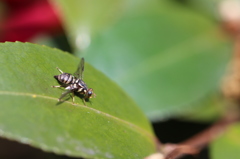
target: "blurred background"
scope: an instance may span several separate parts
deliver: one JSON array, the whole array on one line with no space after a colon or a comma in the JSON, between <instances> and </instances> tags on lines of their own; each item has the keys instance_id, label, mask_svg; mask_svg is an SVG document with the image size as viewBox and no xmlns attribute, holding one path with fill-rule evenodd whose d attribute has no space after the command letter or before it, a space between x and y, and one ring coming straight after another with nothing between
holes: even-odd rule
<instances>
[{"instance_id":1,"label":"blurred background","mask_svg":"<svg viewBox=\"0 0 240 159\"><path fill-rule=\"evenodd\" d=\"M102 72L119 85L137 104L151 121L156 134L163 143L176 143L181 142L208 127L226 113L226 105L221 89L223 79L234 53L234 47L240 24L240 2L236 0L154 0L147 1L141 0L91 0L73 0L69 1L59 0L1 0L0 5L0 42L13 41L31 42L61 49L79 57L85 57L86 61ZM0 158L69 158L48 153L44 153L28 146L11 141L0 139ZM227 137L208 145L197 158L206 159L220 159L231 154L237 155L240 145L232 143ZM230 143L233 148L220 155L224 146ZM190 155L185 158L195 158Z\"/></svg>"}]
</instances>

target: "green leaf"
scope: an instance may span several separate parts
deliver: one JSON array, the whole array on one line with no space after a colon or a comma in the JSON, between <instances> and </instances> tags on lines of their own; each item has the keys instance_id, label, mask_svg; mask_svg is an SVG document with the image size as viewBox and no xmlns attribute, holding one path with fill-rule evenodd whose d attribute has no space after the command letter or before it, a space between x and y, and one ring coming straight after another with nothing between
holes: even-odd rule
<instances>
[{"instance_id":1,"label":"green leaf","mask_svg":"<svg viewBox=\"0 0 240 159\"><path fill-rule=\"evenodd\" d=\"M197 13L188 8L169 1L143 1L133 1L125 4L125 9L117 12L122 11L121 18L118 17L115 23L99 31L92 36L89 33L87 39L76 31L73 27L80 28L85 25L82 22L83 18L75 16L82 13L82 10L74 11L65 8L71 7L74 2L76 7L80 3L84 6L83 1L79 2L73 1L62 6L66 24L69 34L75 33L75 35L83 38L79 42L77 38L73 38L74 44L80 44L87 41L90 45L86 50L78 48L77 54L81 56L84 52L84 56L89 58L89 62L119 84L137 103L148 116L152 120L169 117L181 113L183 113L189 109L193 109L197 102L204 99L209 93L217 88L228 62L231 44L229 40L222 32L217 23L203 15ZM98 9L99 14L95 14L97 17L106 15L101 13L109 8L105 0ZM97 28L102 26L89 24L88 29ZM95 7L95 1L90 1L87 6ZM88 17L93 14L84 12L85 18L91 21Z\"/></svg>"},{"instance_id":2,"label":"green leaf","mask_svg":"<svg viewBox=\"0 0 240 159\"><path fill-rule=\"evenodd\" d=\"M229 39L223 35L217 23L185 7L166 1L138 1L140 2L132 1L133 5L129 5L122 15L122 17L111 26L90 38L91 43L88 49L84 50L84 56L89 57L89 62L119 84L137 103L148 116L153 120L175 115L184 112L197 102L205 98L210 92L218 87L221 78L224 73L229 57L229 53L231 52ZM67 22L73 13L78 12L69 12L63 9L64 13L68 13L65 17ZM82 26L80 18L75 17L74 22L75 25ZM80 49L77 54L81 55L83 53ZM94 5L94 2L89 2L89 5ZM74 25L70 23L65 25L71 26ZM96 17L100 16L95 11Z\"/></svg>"},{"instance_id":3,"label":"green leaf","mask_svg":"<svg viewBox=\"0 0 240 159\"><path fill-rule=\"evenodd\" d=\"M126 0L113 0L115 1L109 0L102 0L100 1L96 0L92 1L84 0L75 0L69 1L61 0L57 0L56 3L61 5L61 9L65 11L64 12L63 16L69 18L64 19L66 28L69 32L68 36L71 42L72 46L82 50L86 48L89 44L91 36L93 36L115 22L120 16L121 18L122 11L125 10L125 6L128 1Z\"/></svg>"},{"instance_id":4,"label":"green leaf","mask_svg":"<svg viewBox=\"0 0 240 159\"><path fill-rule=\"evenodd\" d=\"M65 52L59 50L33 44L16 42L18 43L4 43L0 44L0 65L1 69L0 88L0 99L1 103L0 108L0 136L31 145L42 149L46 151L73 156L91 158L142 158L154 152L155 152L155 138L153 134L152 129L147 119L135 104L119 87L100 72L88 64L85 64L84 81L93 89L97 96L96 98L91 98L86 107L80 98L75 97L77 105L73 105L70 97L67 97L64 102L58 104L58 99L63 90L50 87L59 83L52 77L60 73L56 69L57 66L65 72L73 73L75 71L80 59L76 58ZM88 57L84 60L88 61Z\"/></svg>"},{"instance_id":5,"label":"green leaf","mask_svg":"<svg viewBox=\"0 0 240 159\"><path fill-rule=\"evenodd\" d=\"M207 16L209 18L215 19L218 18L219 20L219 3L223 1L221 0L183 0L185 1L179 0L175 0L175 2L177 2L185 7L191 8L193 11L198 12L202 15Z\"/></svg>"},{"instance_id":6,"label":"green leaf","mask_svg":"<svg viewBox=\"0 0 240 159\"><path fill-rule=\"evenodd\" d=\"M225 114L225 111L226 109L224 100L220 94L221 93L214 91L216 92L212 92L206 97L202 100L201 100L196 103L192 104L194 106L186 110L185 111L183 115L183 113L176 117L179 118L177 119L183 120L199 122L205 122L203 123L209 122L211 123L217 120Z\"/></svg>"},{"instance_id":7,"label":"green leaf","mask_svg":"<svg viewBox=\"0 0 240 159\"><path fill-rule=\"evenodd\" d=\"M239 158L240 154L240 140L239 136L240 132L240 124L238 123L239 124L235 124L232 126L230 128L223 136L219 138L211 144L210 149L211 147L211 153L212 159L223 159L230 158L234 159L235 158Z\"/></svg>"}]
</instances>

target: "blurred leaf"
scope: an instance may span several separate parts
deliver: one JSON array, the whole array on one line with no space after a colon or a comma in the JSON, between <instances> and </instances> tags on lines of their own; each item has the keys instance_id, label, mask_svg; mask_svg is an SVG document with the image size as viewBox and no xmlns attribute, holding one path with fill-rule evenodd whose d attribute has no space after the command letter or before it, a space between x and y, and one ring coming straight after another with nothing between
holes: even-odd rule
<instances>
[{"instance_id":1,"label":"blurred leaf","mask_svg":"<svg viewBox=\"0 0 240 159\"><path fill-rule=\"evenodd\" d=\"M113 23L121 16L122 12L125 8L125 3L127 3L127 0L114 0L116 1L108 0L104 0L100 1L96 0L92 1L84 0L76 0L68 1L62 0L58 0L56 1L55 1L57 5L60 4L62 8L60 9L64 11L63 17L69 17L63 20L65 20L65 26L69 32L69 37L73 47L77 47L79 49L84 49L88 46L90 38L100 31L104 29Z\"/></svg>"},{"instance_id":2,"label":"blurred leaf","mask_svg":"<svg viewBox=\"0 0 240 159\"><path fill-rule=\"evenodd\" d=\"M239 123L232 126L231 127L223 136L219 138L211 144L211 158L214 159L226 159L228 158L235 159L239 158L240 154L240 137L239 139L240 131L240 125Z\"/></svg>"},{"instance_id":3,"label":"blurred leaf","mask_svg":"<svg viewBox=\"0 0 240 159\"><path fill-rule=\"evenodd\" d=\"M198 12L203 15L207 16L209 18L216 19L216 18L218 19L219 17L218 12L219 2L223 1L221 0L173 0L171 1L178 2L180 4L181 4L186 7L192 8L192 11Z\"/></svg>"},{"instance_id":4,"label":"blurred leaf","mask_svg":"<svg viewBox=\"0 0 240 159\"><path fill-rule=\"evenodd\" d=\"M77 105L73 105L69 96L63 103L57 103L58 99L63 90L55 88L51 88L52 85L59 85L52 75L59 74L56 68L57 66L64 71L71 73L75 71L80 60L70 55L59 50L28 43L21 43L17 42L0 44L0 62L1 68L0 89L0 98L1 102L0 109L0 134L2 137L14 140L40 148L46 151L73 156L91 158L142 158L154 152L155 152L155 142L151 127L147 119L130 98L114 83L107 78L101 73L89 65L85 64L84 81L92 87L98 96L88 102L86 107L80 98L75 98Z\"/></svg>"},{"instance_id":5,"label":"blurred leaf","mask_svg":"<svg viewBox=\"0 0 240 159\"><path fill-rule=\"evenodd\" d=\"M184 114L179 114L181 115L177 116L180 120L194 121L201 122L211 122L215 121L225 113L225 103L222 98L222 97L219 93L213 92L206 97L201 100L191 105L194 106L185 110Z\"/></svg>"},{"instance_id":6,"label":"blurred leaf","mask_svg":"<svg viewBox=\"0 0 240 159\"><path fill-rule=\"evenodd\" d=\"M216 89L223 74L231 51L229 41L222 33L217 24L204 16L197 13L181 5L167 1L131 1L132 4L129 2L121 18L113 24L92 37L92 39L87 39L91 43L88 49L78 51L79 56L83 54L87 57L89 62L119 84L137 103L148 116L153 120L163 118L185 112L189 107L198 101L203 99L211 91ZM65 17L66 21L78 14L82 11L68 12L65 5L63 8L64 13L68 13ZM82 19L75 16L74 25L83 26ZM98 18L102 10L92 10ZM73 32L81 36L77 31L67 30L70 34ZM95 5L92 1L88 5ZM68 22L67 26L74 26ZM76 43L79 40L75 39Z\"/></svg>"},{"instance_id":7,"label":"blurred leaf","mask_svg":"<svg viewBox=\"0 0 240 159\"><path fill-rule=\"evenodd\" d=\"M41 45L45 45L49 47L56 48L61 49L59 50L66 51L72 53L72 50L67 38L64 34L60 34L52 36L48 35L44 35L40 34L40 35L34 37L31 41L33 43Z\"/></svg>"},{"instance_id":8,"label":"blurred leaf","mask_svg":"<svg viewBox=\"0 0 240 159\"><path fill-rule=\"evenodd\" d=\"M57 48L57 45L53 39L52 36L44 35L40 34L39 36L34 37L31 41L31 42L36 44L43 45L54 48Z\"/></svg>"}]
</instances>

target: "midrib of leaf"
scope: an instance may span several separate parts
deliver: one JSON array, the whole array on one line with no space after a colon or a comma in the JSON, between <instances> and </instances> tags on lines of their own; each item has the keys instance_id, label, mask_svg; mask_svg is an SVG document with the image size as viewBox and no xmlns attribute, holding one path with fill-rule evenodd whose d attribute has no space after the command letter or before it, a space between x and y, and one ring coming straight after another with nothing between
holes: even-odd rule
<instances>
[{"instance_id":1,"label":"midrib of leaf","mask_svg":"<svg viewBox=\"0 0 240 159\"><path fill-rule=\"evenodd\" d=\"M200 53L203 51L196 52L198 53L194 52L194 51L200 43L205 43L203 44L205 47L201 49L207 50L217 44L210 43L205 39L208 39L210 34L215 35L220 35L220 33L216 31L216 27L215 30L211 30L206 33L200 35L193 38L188 39L178 44L172 46L171 48L167 49L161 53L155 54L155 56L152 56L135 66L131 68L124 72L124 74L120 74L116 79L118 79L123 84L132 82L136 79L138 79L151 73L157 70L163 69L168 66L170 65L178 62L185 59L186 57L190 57ZM189 51L188 51L178 54L176 53L179 53L179 50L185 50L183 51L188 50L193 50L193 52ZM187 46L192 46L190 47L185 47ZM160 61L159 59L164 59Z\"/></svg>"},{"instance_id":2,"label":"midrib of leaf","mask_svg":"<svg viewBox=\"0 0 240 159\"><path fill-rule=\"evenodd\" d=\"M86 109L90 109L88 110L93 111L100 115L100 114L107 118L118 121L126 125L128 125L129 129L132 129L133 131L140 132L142 135L147 136L151 139L155 138L154 137L152 134L138 126L134 124L124 120L111 115L107 113L101 111L84 105L76 104L76 103L73 105L72 102L66 101L63 102L70 104L77 107L81 107ZM58 98L54 98L54 97L47 96L31 93L26 93L6 91L0 91L0 95L6 95L19 96L23 96L35 98L42 98L47 99L54 100L58 101Z\"/></svg>"}]
</instances>

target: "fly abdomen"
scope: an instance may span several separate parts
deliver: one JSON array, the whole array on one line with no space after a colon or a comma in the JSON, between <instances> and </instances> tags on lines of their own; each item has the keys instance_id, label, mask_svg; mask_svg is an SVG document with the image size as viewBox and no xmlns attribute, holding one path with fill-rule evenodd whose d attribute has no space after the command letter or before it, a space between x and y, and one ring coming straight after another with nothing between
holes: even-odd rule
<instances>
[{"instance_id":1,"label":"fly abdomen","mask_svg":"<svg viewBox=\"0 0 240 159\"><path fill-rule=\"evenodd\" d=\"M71 75L69 75L67 79L67 77L63 79L67 80L65 82L66 84L73 83L72 80L75 78Z\"/></svg>"},{"instance_id":2,"label":"fly abdomen","mask_svg":"<svg viewBox=\"0 0 240 159\"><path fill-rule=\"evenodd\" d=\"M65 84L69 84L74 82L75 81L74 76L70 75L72 74L66 73L62 73L64 74L57 75L53 77L58 80L60 82Z\"/></svg>"}]
</instances>

